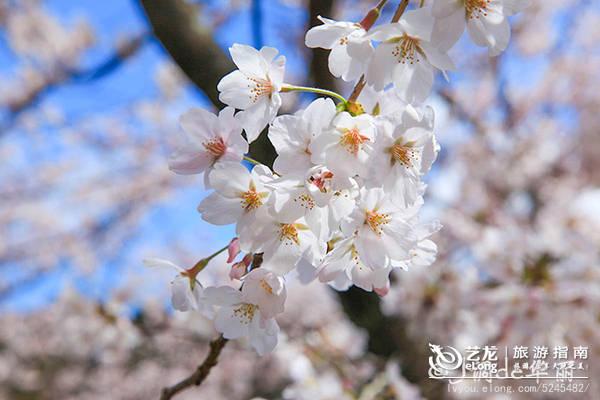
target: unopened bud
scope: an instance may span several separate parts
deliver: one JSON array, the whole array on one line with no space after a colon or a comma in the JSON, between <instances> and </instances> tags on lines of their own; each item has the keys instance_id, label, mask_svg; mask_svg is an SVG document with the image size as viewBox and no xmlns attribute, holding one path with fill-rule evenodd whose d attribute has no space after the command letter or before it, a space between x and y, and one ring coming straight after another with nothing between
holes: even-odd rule
<instances>
[{"instance_id":1,"label":"unopened bud","mask_svg":"<svg viewBox=\"0 0 600 400\"><path fill-rule=\"evenodd\" d=\"M239 262L233 264L228 277L232 280L240 280L247 272L247 270L253 259L253 254L248 254Z\"/></svg>"},{"instance_id":2,"label":"unopened bud","mask_svg":"<svg viewBox=\"0 0 600 400\"><path fill-rule=\"evenodd\" d=\"M381 297L382 297L386 296L389 292L390 288L390 285L388 281L387 285L381 288L374 288L375 293Z\"/></svg>"},{"instance_id":3,"label":"unopened bud","mask_svg":"<svg viewBox=\"0 0 600 400\"><path fill-rule=\"evenodd\" d=\"M237 238L232 239L228 247L228 258L226 262L228 263L232 263L240 252L240 243L239 238L235 237Z\"/></svg>"}]
</instances>

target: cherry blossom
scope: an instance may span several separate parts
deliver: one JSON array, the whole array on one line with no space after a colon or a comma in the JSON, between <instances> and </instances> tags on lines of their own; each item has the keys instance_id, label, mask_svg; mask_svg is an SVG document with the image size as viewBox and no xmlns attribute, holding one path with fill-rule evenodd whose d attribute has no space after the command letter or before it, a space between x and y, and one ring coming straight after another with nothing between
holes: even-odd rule
<instances>
[{"instance_id":1,"label":"cherry blossom","mask_svg":"<svg viewBox=\"0 0 600 400\"><path fill-rule=\"evenodd\" d=\"M284 115L276 118L269 130L268 136L277 151L277 157L274 163L274 171L285 174L294 173L302 175L313 166L311 159L311 144L317 136L330 127L332 121L336 114L335 103L330 99L319 98L302 110L293 115Z\"/></svg>"},{"instance_id":2,"label":"cherry blossom","mask_svg":"<svg viewBox=\"0 0 600 400\"><path fill-rule=\"evenodd\" d=\"M366 74L367 82L377 90L383 90L388 84L393 82L401 98L411 103L419 103L424 101L430 93L434 80L434 72L436 68L442 71L454 69L454 64L447 54L439 49L431 42L434 20L428 7L415 10L407 11L399 22L387 24L374 28L369 34L370 38L381 42L375 50L373 57Z\"/></svg>"},{"instance_id":3,"label":"cherry blossom","mask_svg":"<svg viewBox=\"0 0 600 400\"><path fill-rule=\"evenodd\" d=\"M308 171L304 180L296 177L283 178L273 181L274 193L273 191L272 213L283 219L292 221L304 217L308 225L321 241L327 241L333 232L338 229L340 221L351 212L355 204L354 200L358 193L356 182L352 179L344 176L335 175L324 166L315 166Z\"/></svg>"},{"instance_id":4,"label":"cherry blossom","mask_svg":"<svg viewBox=\"0 0 600 400\"><path fill-rule=\"evenodd\" d=\"M170 157L169 166L172 171L181 174L195 174L209 170L218 162L241 162L244 155L248 150L248 145L241 135L242 129L239 123L234 117L234 108L226 107L217 116L203 109L197 108L189 110L181 116L180 123L187 136L186 143L178 148Z\"/></svg>"},{"instance_id":5,"label":"cherry blossom","mask_svg":"<svg viewBox=\"0 0 600 400\"><path fill-rule=\"evenodd\" d=\"M318 47L331 50L328 60L331 73L336 77L341 78L345 81L353 81L359 78L365 71L373 51L373 47L370 41L366 37L367 32L360 24L348 22L339 22L318 16L323 25L314 27L307 32L305 40L306 46L312 48Z\"/></svg>"},{"instance_id":6,"label":"cherry blossom","mask_svg":"<svg viewBox=\"0 0 600 400\"><path fill-rule=\"evenodd\" d=\"M388 266L391 260L403 260L408 258L410 249L414 246L416 239L413 225L408 217L421 205L417 204L410 209L401 208L393 204L382 188L368 189L363 188L355 210L341 223L341 230L347 236L356 235L355 248L364 263L373 268L383 268Z\"/></svg>"},{"instance_id":7,"label":"cherry blossom","mask_svg":"<svg viewBox=\"0 0 600 400\"><path fill-rule=\"evenodd\" d=\"M193 310L198 311L204 315L210 317L213 313L212 307L206 300L204 289L200 283L196 279L196 273L193 269L187 270L169 261L155 258L150 258L143 261L147 266L171 269L177 272L177 274L171 283L172 296L171 300L173 308L183 312Z\"/></svg>"},{"instance_id":8,"label":"cherry blossom","mask_svg":"<svg viewBox=\"0 0 600 400\"><path fill-rule=\"evenodd\" d=\"M248 142L253 142L259 135L263 128L274 119L282 103L279 93L282 87L285 68L285 56L277 56L278 52L275 48L267 47L257 50L247 45L234 44L230 49L230 53L234 62L239 69L226 76L219 82L218 87L220 94L219 98L224 103L242 111L236 115L239 119L246 133Z\"/></svg>"},{"instance_id":9,"label":"cherry blossom","mask_svg":"<svg viewBox=\"0 0 600 400\"><path fill-rule=\"evenodd\" d=\"M386 121L379 123L379 134L371 164L371 183L381 184L393 201L403 206L408 206L414 203L422 193L420 182L421 177L428 172L436 158L439 151L439 146L432 131L422 125L428 126L420 121L416 121L405 114L404 121L393 123Z\"/></svg>"},{"instance_id":10,"label":"cherry blossom","mask_svg":"<svg viewBox=\"0 0 600 400\"><path fill-rule=\"evenodd\" d=\"M257 226L252 240L258 251L263 251L263 267L278 274L283 275L292 270L302 258L313 264L320 260L325 250L326 244L320 240L315 233L311 229L304 218L300 218L295 220L278 216L273 216L262 214L260 217L260 226Z\"/></svg>"},{"instance_id":11,"label":"cherry blossom","mask_svg":"<svg viewBox=\"0 0 600 400\"><path fill-rule=\"evenodd\" d=\"M283 303L285 299L285 288L278 278L268 276L269 272L262 272L257 276L246 276L248 286L240 291L228 286L210 287L205 290L207 297L212 304L218 307L214 321L216 330L222 333L225 338L229 339L248 338L250 343L259 355L266 354L275 348L280 327L272 316L283 311Z\"/></svg>"},{"instance_id":12,"label":"cherry blossom","mask_svg":"<svg viewBox=\"0 0 600 400\"><path fill-rule=\"evenodd\" d=\"M218 225L237 224L236 229L239 237L241 250L251 251L253 247L251 239L257 212L264 207L269 199L271 190L263 184L273 177L267 169L260 166L254 167L250 173L243 165L235 163L224 163L216 166L209 176L210 186L216 190L203 200L198 207L198 211L202 214L202 218L208 222Z\"/></svg>"},{"instance_id":13,"label":"cherry blossom","mask_svg":"<svg viewBox=\"0 0 600 400\"><path fill-rule=\"evenodd\" d=\"M331 128L320 135L312 142L309 149L312 155L311 160L316 164L323 164L335 174L350 177L357 175L366 176L368 168L369 157L372 151L376 133L373 117L365 114L355 117L346 112L342 112L333 120Z\"/></svg>"},{"instance_id":14,"label":"cherry blossom","mask_svg":"<svg viewBox=\"0 0 600 400\"><path fill-rule=\"evenodd\" d=\"M488 47L490 56L497 56L506 49L510 40L510 26L507 18L525 9L529 4L529 0L435 0L432 7L432 12L437 21L434 30L434 38L441 48L448 49L456 43L464 31L465 25L472 40L478 45Z\"/></svg>"},{"instance_id":15,"label":"cherry blossom","mask_svg":"<svg viewBox=\"0 0 600 400\"><path fill-rule=\"evenodd\" d=\"M364 263L356 247L355 243L356 237L352 236L336 243L332 251L327 254L317 272L320 282L327 282L335 281L335 285L347 286L353 284L367 291L386 287L388 283L388 277L392 267L369 266Z\"/></svg>"},{"instance_id":16,"label":"cherry blossom","mask_svg":"<svg viewBox=\"0 0 600 400\"><path fill-rule=\"evenodd\" d=\"M265 269L260 268L253 270L244 277L241 292L245 299L255 304L260 308L262 316L266 318L272 318L284 311L284 305L286 298L286 290L283 278Z\"/></svg>"}]
</instances>

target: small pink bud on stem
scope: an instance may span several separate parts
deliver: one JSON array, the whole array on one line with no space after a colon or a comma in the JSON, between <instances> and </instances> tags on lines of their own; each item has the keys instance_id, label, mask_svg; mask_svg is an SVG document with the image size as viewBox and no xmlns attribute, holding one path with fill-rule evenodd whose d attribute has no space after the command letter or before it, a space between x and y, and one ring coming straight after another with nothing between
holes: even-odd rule
<instances>
[{"instance_id":1,"label":"small pink bud on stem","mask_svg":"<svg viewBox=\"0 0 600 400\"><path fill-rule=\"evenodd\" d=\"M232 239L228 246L228 258L226 262L228 263L232 263L240 252L240 242L238 237Z\"/></svg>"},{"instance_id":2,"label":"small pink bud on stem","mask_svg":"<svg viewBox=\"0 0 600 400\"><path fill-rule=\"evenodd\" d=\"M251 263L253 259L253 254L246 254L242 260L242 261L233 264L228 277L232 280L240 280L247 272L247 270Z\"/></svg>"},{"instance_id":3,"label":"small pink bud on stem","mask_svg":"<svg viewBox=\"0 0 600 400\"><path fill-rule=\"evenodd\" d=\"M389 292L390 288L390 284L388 282L385 286L381 288L374 288L375 293L381 297L382 297L386 296Z\"/></svg>"}]
</instances>

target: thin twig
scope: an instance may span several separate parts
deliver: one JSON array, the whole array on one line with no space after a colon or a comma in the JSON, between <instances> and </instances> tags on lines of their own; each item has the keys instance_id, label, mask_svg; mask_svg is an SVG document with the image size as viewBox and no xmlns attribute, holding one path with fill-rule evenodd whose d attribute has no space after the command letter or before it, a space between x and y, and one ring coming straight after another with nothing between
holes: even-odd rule
<instances>
[{"instance_id":1,"label":"thin twig","mask_svg":"<svg viewBox=\"0 0 600 400\"><path fill-rule=\"evenodd\" d=\"M217 363L219 355L226 344L228 340L221 335L216 339L210 342L210 351L204 360L190 376L172 386L163 388L160 398L160 400L170 400L178 393L192 386L199 386L206 378L209 374L211 370Z\"/></svg>"},{"instance_id":2,"label":"thin twig","mask_svg":"<svg viewBox=\"0 0 600 400\"><path fill-rule=\"evenodd\" d=\"M366 84L364 73L355 86L348 100L349 103L355 103L364 88ZM406 9L409 3L409 0L402 0L395 12L393 17L391 21L392 23L398 22L400 18ZM383 1L378 4L377 8L381 8L386 4Z\"/></svg>"},{"instance_id":3,"label":"thin twig","mask_svg":"<svg viewBox=\"0 0 600 400\"><path fill-rule=\"evenodd\" d=\"M365 85L366 85L366 81L363 73L355 86L348 100L348 102L352 103L356 102Z\"/></svg>"},{"instance_id":4,"label":"thin twig","mask_svg":"<svg viewBox=\"0 0 600 400\"><path fill-rule=\"evenodd\" d=\"M405 11L409 3L409 0L402 0L395 12L395 13L392 19L392 22L398 22Z\"/></svg>"}]
</instances>

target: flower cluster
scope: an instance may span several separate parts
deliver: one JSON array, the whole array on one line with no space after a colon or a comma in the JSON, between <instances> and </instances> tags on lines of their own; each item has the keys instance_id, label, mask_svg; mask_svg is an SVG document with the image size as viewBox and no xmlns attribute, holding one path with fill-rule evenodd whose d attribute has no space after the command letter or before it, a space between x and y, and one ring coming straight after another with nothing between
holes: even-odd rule
<instances>
[{"instance_id":1,"label":"flower cluster","mask_svg":"<svg viewBox=\"0 0 600 400\"><path fill-rule=\"evenodd\" d=\"M431 265L438 248L428 237L440 229L440 223L420 223L419 214L426 185L422 181L440 151L433 131L434 111L423 103L431 91L436 68L444 72L454 67L447 53L449 36L455 43L466 24L476 43L488 45L492 54L505 47L506 16L515 12L517 2L506 0L448 0L406 11L407 1L402 1L392 22L372 28L385 2L381 1L360 23L325 20L306 34L306 46L331 49L329 64L332 75L357 84L349 99L328 90L295 86L284 83L285 59L275 48L265 47L259 50L236 43L229 50L237 68L219 82L220 100L228 106L217 115L194 108L180 118L189 142L172 156L169 167L177 173L204 173L206 186L213 191L197 207L204 220L215 225L236 224L236 238L221 251L229 250L230 279L241 282L239 289L229 286L202 288L195 279L214 254L186 270L156 259L150 263L173 266L179 273L173 284L173 306L182 311L195 309L214 319L215 328L227 339L246 337L260 355L275 348L279 328L274 317L283 312L286 295L285 280L294 277L305 283L317 279L343 291L353 285L385 296L390 287L389 276L392 269ZM278 116L282 92L307 91L335 98L318 98L295 114ZM265 130L278 155L271 168L247 156L248 146ZM435 38L445 31L452 31L441 40Z\"/></svg>"}]
</instances>

